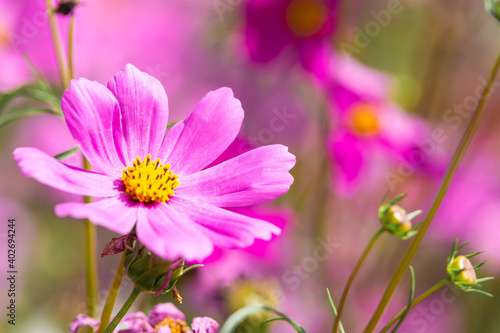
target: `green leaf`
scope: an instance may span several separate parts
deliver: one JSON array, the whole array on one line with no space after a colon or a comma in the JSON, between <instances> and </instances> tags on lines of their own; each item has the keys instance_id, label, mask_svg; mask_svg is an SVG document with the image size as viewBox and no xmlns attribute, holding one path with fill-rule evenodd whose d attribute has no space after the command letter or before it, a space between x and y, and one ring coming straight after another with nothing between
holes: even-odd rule
<instances>
[{"instance_id":1,"label":"green leaf","mask_svg":"<svg viewBox=\"0 0 500 333\"><path fill-rule=\"evenodd\" d=\"M7 104L17 97L26 97L35 100L43 102L51 106L55 110L60 111L60 99L51 92L49 87L48 89L45 84L40 83L36 83L19 87L9 92L4 93L0 93L0 110L3 110Z\"/></svg>"},{"instance_id":2,"label":"green leaf","mask_svg":"<svg viewBox=\"0 0 500 333\"><path fill-rule=\"evenodd\" d=\"M328 298L335 318L336 316L337 318L337 311L330 293L329 289L328 288L326 289ZM345 333L345 331L341 322L339 322L339 329L341 333Z\"/></svg>"},{"instance_id":3,"label":"green leaf","mask_svg":"<svg viewBox=\"0 0 500 333\"><path fill-rule=\"evenodd\" d=\"M408 219L411 220L422 213L422 210L417 210L413 212L407 214Z\"/></svg>"},{"instance_id":4,"label":"green leaf","mask_svg":"<svg viewBox=\"0 0 500 333\"><path fill-rule=\"evenodd\" d=\"M486 11L490 14L498 21L500 21L500 1L498 0L484 0Z\"/></svg>"},{"instance_id":5,"label":"green leaf","mask_svg":"<svg viewBox=\"0 0 500 333\"><path fill-rule=\"evenodd\" d=\"M404 312L400 319L396 325L391 332L391 333L395 333L406 317L410 311L411 310L411 306L413 302L415 291L415 275L414 270L412 266L409 266L410 271L411 275L411 286L409 300Z\"/></svg>"},{"instance_id":6,"label":"green leaf","mask_svg":"<svg viewBox=\"0 0 500 333\"><path fill-rule=\"evenodd\" d=\"M4 114L0 116L0 128L1 128L10 123L16 120L32 116L44 114L50 114L60 116L60 113L50 109L36 108L30 108L26 109L22 109L14 111Z\"/></svg>"},{"instance_id":7,"label":"green leaf","mask_svg":"<svg viewBox=\"0 0 500 333\"><path fill-rule=\"evenodd\" d=\"M168 292L173 289L173 288L181 276L182 276L191 270L195 268L202 267L205 265L201 264L196 264L188 267L183 270L182 271L179 275L170 281L169 285L165 291L164 292L164 293Z\"/></svg>"},{"instance_id":8,"label":"green leaf","mask_svg":"<svg viewBox=\"0 0 500 333\"><path fill-rule=\"evenodd\" d=\"M232 314L226 321L222 327L219 333L230 333L234 332L237 328L246 318L255 313L266 311L273 312L277 314L281 318L289 323L297 332L302 333L306 333L306 331L297 323L284 314L268 306L264 305L259 305L250 305L240 309Z\"/></svg>"},{"instance_id":9,"label":"green leaf","mask_svg":"<svg viewBox=\"0 0 500 333\"><path fill-rule=\"evenodd\" d=\"M79 149L77 146L66 151L56 155L53 157L60 161L62 161L66 159L75 153L79 151Z\"/></svg>"}]
</instances>

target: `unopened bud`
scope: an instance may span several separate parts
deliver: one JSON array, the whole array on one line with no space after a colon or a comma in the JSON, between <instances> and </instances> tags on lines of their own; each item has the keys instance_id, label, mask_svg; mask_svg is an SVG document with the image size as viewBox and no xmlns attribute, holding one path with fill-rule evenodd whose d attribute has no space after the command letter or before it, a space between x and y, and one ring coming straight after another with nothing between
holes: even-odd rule
<instances>
[{"instance_id":1,"label":"unopened bud","mask_svg":"<svg viewBox=\"0 0 500 333\"><path fill-rule=\"evenodd\" d=\"M468 258L463 255L460 255L453 260L450 265L450 269L458 273L455 275L454 279L456 282L460 282L470 284L475 284L477 279L475 271L473 266Z\"/></svg>"}]
</instances>

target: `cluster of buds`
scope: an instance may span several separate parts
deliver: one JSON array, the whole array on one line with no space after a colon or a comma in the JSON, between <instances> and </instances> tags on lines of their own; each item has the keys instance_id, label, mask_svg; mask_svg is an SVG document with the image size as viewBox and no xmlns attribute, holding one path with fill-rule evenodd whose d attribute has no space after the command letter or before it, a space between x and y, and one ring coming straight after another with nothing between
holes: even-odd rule
<instances>
[{"instance_id":1,"label":"cluster of buds","mask_svg":"<svg viewBox=\"0 0 500 333\"><path fill-rule=\"evenodd\" d=\"M468 242L458 246L458 237L455 241L452 252L448 258L447 271L450 279L458 289L468 292L477 292L491 297L492 295L482 290L475 288L481 287L480 283L486 281L493 279L493 277L487 277L478 279L476 275L476 270L483 265L487 261L484 261L474 266L469 259L479 254L483 253L483 251L477 252L472 254L455 256L458 251L468 244Z\"/></svg>"},{"instance_id":2,"label":"cluster of buds","mask_svg":"<svg viewBox=\"0 0 500 333\"><path fill-rule=\"evenodd\" d=\"M402 239L405 240L413 236L418 232L412 224L412 220L423 211L420 210L408 213L401 207L397 204L407 195L403 194L390 201L381 205L378 212L378 216L385 230Z\"/></svg>"}]
</instances>

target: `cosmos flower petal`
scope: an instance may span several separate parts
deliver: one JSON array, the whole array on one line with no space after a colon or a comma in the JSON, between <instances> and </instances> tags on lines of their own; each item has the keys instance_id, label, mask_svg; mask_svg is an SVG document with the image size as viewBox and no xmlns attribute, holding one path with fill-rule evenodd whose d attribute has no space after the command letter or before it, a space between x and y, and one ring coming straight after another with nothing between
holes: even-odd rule
<instances>
[{"instance_id":1,"label":"cosmos flower petal","mask_svg":"<svg viewBox=\"0 0 500 333\"><path fill-rule=\"evenodd\" d=\"M187 175L202 170L219 156L234 140L240 130L244 115L240 101L233 96L233 91L229 88L221 88L207 94L183 123L181 134L175 135L167 136L165 145L173 147L169 154L160 158L171 165L171 169L180 176ZM174 143L172 139L176 139Z\"/></svg>"},{"instance_id":2,"label":"cosmos flower petal","mask_svg":"<svg viewBox=\"0 0 500 333\"><path fill-rule=\"evenodd\" d=\"M175 147L180 136L183 131L185 125L185 121L181 121L176 124L168 131L167 135L160 148L158 155L161 159L165 156L170 156L170 155L172 151L173 147Z\"/></svg>"},{"instance_id":3,"label":"cosmos flower petal","mask_svg":"<svg viewBox=\"0 0 500 333\"><path fill-rule=\"evenodd\" d=\"M31 177L42 183L60 190L71 193L96 197L107 197L116 195L117 191L114 183L115 179L104 175L70 166L63 163L41 151L35 148L22 147L14 150L14 158L21 169L24 175Z\"/></svg>"},{"instance_id":4,"label":"cosmos flower petal","mask_svg":"<svg viewBox=\"0 0 500 333\"><path fill-rule=\"evenodd\" d=\"M272 200L287 192L294 179L288 171L295 165L295 156L289 153L287 147L280 145L269 145L252 150L208 169L179 179L182 186L176 191L177 195L209 203L221 207L247 206Z\"/></svg>"},{"instance_id":5,"label":"cosmos flower petal","mask_svg":"<svg viewBox=\"0 0 500 333\"><path fill-rule=\"evenodd\" d=\"M209 237L215 246L225 248L243 248L252 245L256 239L270 240L273 234L278 235L282 231L278 227L269 222L249 217L209 204L175 196L170 201L172 207L186 215L189 220L195 222L205 235Z\"/></svg>"},{"instance_id":6,"label":"cosmos flower petal","mask_svg":"<svg viewBox=\"0 0 500 333\"><path fill-rule=\"evenodd\" d=\"M70 325L70 332L73 333L77 333L79 327L84 326L89 326L94 328L98 328L100 326L100 322L99 321L95 319L82 314L79 314L75 319Z\"/></svg>"},{"instance_id":7,"label":"cosmos flower petal","mask_svg":"<svg viewBox=\"0 0 500 333\"><path fill-rule=\"evenodd\" d=\"M192 325L193 333L215 333L219 325L214 319L207 317L195 317L193 320Z\"/></svg>"},{"instance_id":8,"label":"cosmos flower petal","mask_svg":"<svg viewBox=\"0 0 500 333\"><path fill-rule=\"evenodd\" d=\"M155 254L167 260L173 260L179 257L182 257L187 260L195 260L204 258L210 255L213 251L213 244L209 237L203 233L200 227L181 212L173 207L170 200L167 204L159 204L148 207L140 207L138 211L138 219L136 229L139 241Z\"/></svg>"},{"instance_id":9,"label":"cosmos flower petal","mask_svg":"<svg viewBox=\"0 0 500 333\"><path fill-rule=\"evenodd\" d=\"M70 216L76 219L87 219L91 220L93 224L99 225L121 234L126 234L130 232L135 224L137 219L137 208L135 204L129 201L129 197L126 195L122 195L119 197L117 196L100 200L92 203L70 202L60 204L55 207L55 212L57 216L62 217Z\"/></svg>"},{"instance_id":10,"label":"cosmos flower petal","mask_svg":"<svg viewBox=\"0 0 500 333\"><path fill-rule=\"evenodd\" d=\"M179 319L185 322L185 316L174 304L170 303L161 303L154 306L150 311L149 318L149 322L151 326L155 326L162 322L167 316L173 319Z\"/></svg>"},{"instance_id":11,"label":"cosmos flower petal","mask_svg":"<svg viewBox=\"0 0 500 333\"><path fill-rule=\"evenodd\" d=\"M72 135L85 156L95 170L108 175L121 175L125 165L125 160L123 154L123 144L119 105L113 94L102 84L82 78L78 80L72 80L68 89L64 93L61 102L61 106L69 129Z\"/></svg>"},{"instance_id":12,"label":"cosmos flower petal","mask_svg":"<svg viewBox=\"0 0 500 333\"><path fill-rule=\"evenodd\" d=\"M127 64L123 70L115 75L109 82L107 86L117 100L120 108L123 139L126 152L124 152L127 165L132 165L132 161L138 156L142 158L149 154L156 158L165 134L166 128L168 121L168 103L167 96L162 85L158 80L146 73L139 70L131 64Z\"/></svg>"}]
</instances>

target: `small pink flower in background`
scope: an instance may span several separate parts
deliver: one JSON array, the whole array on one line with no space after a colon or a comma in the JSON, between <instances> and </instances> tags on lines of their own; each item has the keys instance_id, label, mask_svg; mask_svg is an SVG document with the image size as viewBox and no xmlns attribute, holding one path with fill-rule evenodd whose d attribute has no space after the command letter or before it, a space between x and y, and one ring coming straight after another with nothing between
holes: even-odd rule
<instances>
[{"instance_id":1,"label":"small pink flower in background","mask_svg":"<svg viewBox=\"0 0 500 333\"><path fill-rule=\"evenodd\" d=\"M34 148L19 148L14 151L15 159L25 175L32 177L45 184L67 192L100 198L93 203L70 202L56 205L56 214L61 217L87 218L96 224L125 235L135 227L139 240L155 254L166 259L181 257L187 260L202 260L213 252L214 247L229 248L242 248L250 246L256 239L270 239L273 234L280 234L280 229L268 222L248 217L229 211L223 208L253 205L271 200L285 193L294 180L288 171L295 165L295 158L283 145L273 145L257 148L213 167L204 169L228 147L238 134L244 116L240 102L234 98L230 89L224 88L208 93L186 120L177 124L167 133L168 110L167 97L159 81L128 64L125 69L112 78L107 87L85 79L73 80L62 98L62 109L69 128L75 140L95 171L88 171L69 166Z\"/></svg>"},{"instance_id":2,"label":"small pink flower in background","mask_svg":"<svg viewBox=\"0 0 500 333\"><path fill-rule=\"evenodd\" d=\"M246 47L252 60L258 62L267 62L272 60L289 48L295 49L302 61L310 57L310 52L320 45L331 36L335 29L338 0L249 0L245 9L245 24L244 31Z\"/></svg>"},{"instance_id":3,"label":"small pink flower in background","mask_svg":"<svg viewBox=\"0 0 500 333\"><path fill-rule=\"evenodd\" d=\"M330 65L326 70L318 67L312 74L330 102L333 127L327 143L331 158L334 163L334 186L339 194L349 196L355 194L366 180L369 172L374 170L374 159L384 161L376 173L382 175L395 164L411 165L411 169L433 175L440 175L444 170L443 156L435 151L431 157L423 149L423 142L432 134L424 121L403 111L390 99L391 81L388 75L364 65L351 58L335 54L330 50Z\"/></svg>"},{"instance_id":4,"label":"small pink flower in background","mask_svg":"<svg viewBox=\"0 0 500 333\"><path fill-rule=\"evenodd\" d=\"M217 322L211 318L207 317L195 317L190 329L185 320L185 315L171 303L164 303L154 306L151 310L148 317L142 312L138 312L127 315L121 322L126 328L115 331L118 333L170 333L175 332L198 333L215 333L219 326ZM97 320L84 315L78 315L70 326L71 333L77 333L79 326L90 326L97 329L101 323Z\"/></svg>"}]
</instances>

